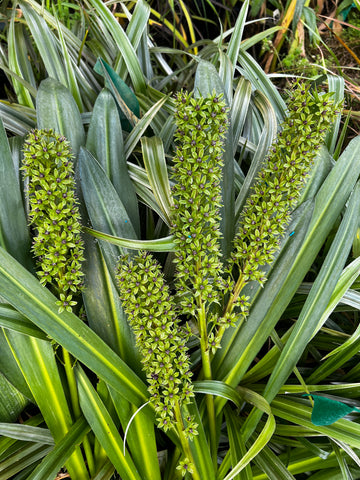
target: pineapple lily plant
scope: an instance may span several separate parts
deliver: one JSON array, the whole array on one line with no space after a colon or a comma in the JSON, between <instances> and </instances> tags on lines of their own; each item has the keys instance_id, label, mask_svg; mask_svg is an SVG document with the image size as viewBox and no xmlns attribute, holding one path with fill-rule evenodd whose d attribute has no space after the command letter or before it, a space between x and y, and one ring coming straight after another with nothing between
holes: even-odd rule
<instances>
[{"instance_id":1,"label":"pineapple lily plant","mask_svg":"<svg viewBox=\"0 0 360 480\"><path fill-rule=\"evenodd\" d=\"M322 86L305 79L293 82L283 99L247 51L251 43L241 42L249 1L244 4L228 44L217 38L186 63L175 51L171 68L160 49L151 50L147 29L149 10L147 2L137 1L126 33L102 1L86 1L94 36L75 62L79 38L31 0L20 2L25 23L9 22L7 67L19 105L1 104L0 113L3 120L0 131L0 313L1 339L0 478L55 479L196 480L327 479L358 478L360 472L358 403L358 330L349 320L351 311L360 307L357 289L359 270L357 229L360 195L357 179L360 173L359 138L354 139L342 150L345 130L339 130L343 97L341 78L329 76ZM37 86L12 39L27 39L25 28L29 28L48 77ZM123 58L104 41L104 36L122 45ZM48 39L48 50L41 49L39 31ZM184 77L189 89L176 88ZM149 59L158 61L157 77ZM326 400L327 415L320 414ZM95 60L100 51L105 58Z\"/></svg>"}]
</instances>

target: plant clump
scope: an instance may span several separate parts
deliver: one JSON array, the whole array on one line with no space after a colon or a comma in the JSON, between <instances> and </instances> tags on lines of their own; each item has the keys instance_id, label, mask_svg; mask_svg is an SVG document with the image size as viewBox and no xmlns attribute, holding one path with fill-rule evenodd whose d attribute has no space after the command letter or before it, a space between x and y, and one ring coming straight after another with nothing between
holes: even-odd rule
<instances>
[{"instance_id":1,"label":"plant clump","mask_svg":"<svg viewBox=\"0 0 360 480\"><path fill-rule=\"evenodd\" d=\"M75 195L75 186L73 164L71 157L69 142L63 137L50 130L33 130L28 136L25 142L23 171L28 179L29 207L30 224L33 228L34 234L32 250L36 258L39 269L38 274L43 285L50 284L54 289L59 299L57 303L60 313L65 310L71 311L76 302L73 297L81 290L83 274L81 268L81 264L83 260L83 244L80 234L81 229L79 209Z\"/></svg>"}]
</instances>

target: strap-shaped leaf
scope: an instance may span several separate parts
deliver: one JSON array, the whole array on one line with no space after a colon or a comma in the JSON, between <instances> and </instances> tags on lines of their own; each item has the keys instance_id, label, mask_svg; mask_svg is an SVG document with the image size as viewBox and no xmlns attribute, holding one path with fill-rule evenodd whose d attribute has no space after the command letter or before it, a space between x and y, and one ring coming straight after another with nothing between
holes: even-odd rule
<instances>
[{"instance_id":1,"label":"strap-shaped leaf","mask_svg":"<svg viewBox=\"0 0 360 480\"><path fill-rule=\"evenodd\" d=\"M142 480L160 480L161 476L159 463L154 461L154 458L157 458L157 448L155 432L155 427L152 421L148 418L144 412L125 401L118 392L110 387L109 391L122 426L123 432L127 431L126 442L126 447L129 451L138 470L141 476Z\"/></svg>"},{"instance_id":2,"label":"strap-shaped leaf","mask_svg":"<svg viewBox=\"0 0 360 480\"><path fill-rule=\"evenodd\" d=\"M64 85L54 78L49 77L41 82L38 91L36 99L36 108L38 128L52 129L56 132L63 135L69 140L73 155L77 155L81 146L85 144L85 133L79 109L71 93Z\"/></svg>"},{"instance_id":3,"label":"strap-shaped leaf","mask_svg":"<svg viewBox=\"0 0 360 480\"><path fill-rule=\"evenodd\" d=\"M98 161L106 173L118 194L125 208L138 235L140 235L140 223L137 199L134 186L130 179L126 162L124 150L123 136L117 107L114 98L108 90L104 89L97 98L93 109L87 137L86 147Z\"/></svg>"},{"instance_id":4,"label":"strap-shaped leaf","mask_svg":"<svg viewBox=\"0 0 360 480\"><path fill-rule=\"evenodd\" d=\"M137 54L141 68L148 80L149 78L146 74L140 53L142 40L143 38L147 39L147 31L150 12L150 6L145 0L138 0L132 13L132 14L128 11L125 5L122 7L129 19L129 23L126 29L126 35ZM114 67L117 72L120 66L124 75L128 75L127 69L121 66L124 62L122 53L119 49Z\"/></svg>"},{"instance_id":5,"label":"strap-shaped leaf","mask_svg":"<svg viewBox=\"0 0 360 480\"><path fill-rule=\"evenodd\" d=\"M5 130L0 120L0 203L0 245L8 251L20 262L28 268L31 268L32 264L31 259L29 259L30 241L29 233L18 177L18 172L15 172L9 145L7 139Z\"/></svg>"},{"instance_id":6,"label":"strap-shaped leaf","mask_svg":"<svg viewBox=\"0 0 360 480\"><path fill-rule=\"evenodd\" d=\"M46 334L26 318L15 310L8 304L0 304L0 326L6 329L8 329L27 335L33 336L43 340L47 340L48 338Z\"/></svg>"},{"instance_id":7,"label":"strap-shaped leaf","mask_svg":"<svg viewBox=\"0 0 360 480\"><path fill-rule=\"evenodd\" d=\"M58 442L66 435L72 424L72 420L69 407L58 369L52 345L48 342L13 332L7 331L7 339L14 355L48 427L55 441ZM80 449L75 449L67 462L67 467L71 475L77 472L83 476L84 480L88 479L88 475L84 460Z\"/></svg>"},{"instance_id":8,"label":"strap-shaped leaf","mask_svg":"<svg viewBox=\"0 0 360 480\"><path fill-rule=\"evenodd\" d=\"M16 361L5 336L6 330L2 330L0 333L0 349L1 353L0 358L0 371L12 385L28 399L35 404L35 401L27 383ZM10 316L10 323L11 321L11 314ZM36 326L33 327L37 328Z\"/></svg>"},{"instance_id":9,"label":"strap-shaped leaf","mask_svg":"<svg viewBox=\"0 0 360 480\"><path fill-rule=\"evenodd\" d=\"M196 381L194 384L194 391L219 396L232 401L240 408L243 400L257 407L261 412L265 412L268 416L267 421L261 433L251 447L247 451L245 455L241 459L233 468L229 474L223 480L232 480L239 472L243 470L258 453L270 440L275 430L275 420L269 404L262 396L248 389L238 386L236 390L222 382L214 381Z\"/></svg>"},{"instance_id":10,"label":"strap-shaped leaf","mask_svg":"<svg viewBox=\"0 0 360 480\"><path fill-rule=\"evenodd\" d=\"M8 61L10 70L25 80L35 89L35 80L31 64L27 55L27 47L24 32L24 25L15 22L15 10L14 8L9 25L8 42ZM13 76L12 81L19 103L20 103L29 107L34 108L34 105L32 96L33 92L26 88L26 87L22 82L18 81Z\"/></svg>"},{"instance_id":11,"label":"strap-shaped leaf","mask_svg":"<svg viewBox=\"0 0 360 480\"><path fill-rule=\"evenodd\" d=\"M231 107L231 120L233 131L233 151L235 152L238 145L241 134L244 126L250 103L251 97L251 83L242 77L240 78L236 89L234 93L233 100Z\"/></svg>"},{"instance_id":12,"label":"strap-shaped leaf","mask_svg":"<svg viewBox=\"0 0 360 480\"><path fill-rule=\"evenodd\" d=\"M171 222L170 217L171 213L171 209L173 202L171 194L164 149L162 140L158 137L143 137L141 140L144 164L146 169L151 187L157 201L169 225Z\"/></svg>"},{"instance_id":13,"label":"strap-shaped leaf","mask_svg":"<svg viewBox=\"0 0 360 480\"><path fill-rule=\"evenodd\" d=\"M89 2L96 11L98 15L108 30L112 35L119 51L121 51L123 60L118 67L118 72L121 78L125 71L128 71L133 85L136 92L145 92L146 88L146 83L134 48L121 26L117 21L115 17L105 4L100 0L89 0Z\"/></svg>"},{"instance_id":14,"label":"strap-shaped leaf","mask_svg":"<svg viewBox=\"0 0 360 480\"><path fill-rule=\"evenodd\" d=\"M236 64L237 64L239 52L246 20L249 4L249 0L245 0L236 21L234 28L227 50L227 55L232 65L232 78L234 77Z\"/></svg>"},{"instance_id":15,"label":"strap-shaped leaf","mask_svg":"<svg viewBox=\"0 0 360 480\"><path fill-rule=\"evenodd\" d=\"M239 61L241 65L241 70L256 90L261 91L270 101L276 113L278 122L281 123L285 117L286 107L285 103L267 75L260 66L248 52L244 51L240 48L239 55Z\"/></svg>"},{"instance_id":16,"label":"strap-shaped leaf","mask_svg":"<svg viewBox=\"0 0 360 480\"><path fill-rule=\"evenodd\" d=\"M27 25L31 32L33 38L39 51L41 58L44 63L47 73L52 78L56 79L64 85L67 85L67 81L63 62L59 51L57 45L56 39L54 35L47 25L44 19L33 10L26 2L22 1L19 4L26 20Z\"/></svg>"},{"instance_id":17,"label":"strap-shaped leaf","mask_svg":"<svg viewBox=\"0 0 360 480\"><path fill-rule=\"evenodd\" d=\"M126 159L128 159L141 138L145 134L146 130L156 116L160 110L165 104L167 100L167 97L162 97L154 104L152 106L143 116L136 124L126 139L124 144L125 150L125 155Z\"/></svg>"},{"instance_id":18,"label":"strap-shaped leaf","mask_svg":"<svg viewBox=\"0 0 360 480\"><path fill-rule=\"evenodd\" d=\"M78 383L80 404L83 413L101 445L105 450L109 458L118 472L123 480L142 480L129 453L124 455L123 450L124 446L123 441L107 409L82 369L77 364L76 369L76 375Z\"/></svg>"},{"instance_id":19,"label":"strap-shaped leaf","mask_svg":"<svg viewBox=\"0 0 360 480\"><path fill-rule=\"evenodd\" d=\"M84 228L84 230L93 236L100 239L105 240L111 243L128 249L137 250L153 251L162 252L167 252L174 251L176 247L175 243L173 241L173 236L169 236L164 238L152 240L133 240L114 236L88 228Z\"/></svg>"},{"instance_id":20,"label":"strap-shaped leaf","mask_svg":"<svg viewBox=\"0 0 360 480\"><path fill-rule=\"evenodd\" d=\"M34 443L36 444L26 444L25 446L6 457L4 460L0 461L0 474L3 479L7 479L14 478L13 476L20 472L25 471L27 467L32 466L37 463L50 452L53 448L52 446L40 444Z\"/></svg>"},{"instance_id":21,"label":"strap-shaped leaf","mask_svg":"<svg viewBox=\"0 0 360 480\"><path fill-rule=\"evenodd\" d=\"M69 50L67 43L65 41L63 33L58 18L57 21L57 28L64 60L64 67L66 75L67 81L67 85L78 107L80 112L84 111L83 101L81 95L80 88L77 79L76 72L78 69L78 67L72 59Z\"/></svg>"},{"instance_id":22,"label":"strap-shaped leaf","mask_svg":"<svg viewBox=\"0 0 360 480\"><path fill-rule=\"evenodd\" d=\"M14 422L25 407L28 403L28 401L0 372L0 422ZM1 425L5 425L0 423L0 435L7 435L3 433L2 434Z\"/></svg>"},{"instance_id":23,"label":"strap-shaped leaf","mask_svg":"<svg viewBox=\"0 0 360 480\"><path fill-rule=\"evenodd\" d=\"M135 340L122 307L118 292L99 245L94 239L85 234L85 255L86 259L84 263L85 285L83 296L88 322L91 329L96 333L131 367L137 372L141 372L141 367L138 361L135 346Z\"/></svg>"},{"instance_id":24,"label":"strap-shaped leaf","mask_svg":"<svg viewBox=\"0 0 360 480\"><path fill-rule=\"evenodd\" d=\"M110 90L118 104L121 122L122 126L126 131L130 131L137 122L140 115L140 108L138 100L132 91L115 71L103 59L99 58L94 68L95 72L103 76L105 80L105 86Z\"/></svg>"},{"instance_id":25,"label":"strap-shaped leaf","mask_svg":"<svg viewBox=\"0 0 360 480\"><path fill-rule=\"evenodd\" d=\"M4 101L0 101L0 117L6 129L17 135L26 135L28 131L35 127L36 123L33 109L27 109L26 107L22 107L18 110L19 106L10 104Z\"/></svg>"},{"instance_id":26,"label":"strap-shaped leaf","mask_svg":"<svg viewBox=\"0 0 360 480\"><path fill-rule=\"evenodd\" d=\"M24 424L8 423L0 423L0 434L4 436L20 440L31 442L41 443L50 445L54 445L54 440L49 430L45 428L38 427Z\"/></svg>"},{"instance_id":27,"label":"strap-shaped leaf","mask_svg":"<svg viewBox=\"0 0 360 480\"><path fill-rule=\"evenodd\" d=\"M73 452L80 444L86 434L91 429L83 417L80 417L74 424L65 436L43 460L27 478L27 480L41 480L55 478L55 477L60 469L66 462Z\"/></svg>"},{"instance_id":28,"label":"strap-shaped leaf","mask_svg":"<svg viewBox=\"0 0 360 480\"><path fill-rule=\"evenodd\" d=\"M82 148L79 154L79 171L81 187L87 210L91 223L94 228L107 234L136 240L137 236L132 224L130 217L110 180L103 169L94 157L86 149ZM119 255L123 254L123 249L118 248L107 242L102 242L101 246L109 267L110 272L115 272L115 270Z\"/></svg>"}]
</instances>

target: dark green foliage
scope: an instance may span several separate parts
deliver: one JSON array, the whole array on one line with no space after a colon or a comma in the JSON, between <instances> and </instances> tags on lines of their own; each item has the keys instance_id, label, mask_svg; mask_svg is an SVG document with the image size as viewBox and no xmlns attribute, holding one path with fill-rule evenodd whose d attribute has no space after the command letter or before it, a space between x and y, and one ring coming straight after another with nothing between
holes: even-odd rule
<instances>
[{"instance_id":1,"label":"dark green foliage","mask_svg":"<svg viewBox=\"0 0 360 480\"><path fill-rule=\"evenodd\" d=\"M34 130L29 135L25 143L23 168L26 177L29 177L29 185L30 223L34 230L33 251L38 260L40 282L45 285L49 283L55 287L58 298L59 312L66 310L71 311L76 302L72 298L81 288L83 274L81 270L81 263L83 259L83 246L80 234L81 227L79 211L74 191L73 167L69 144L65 138L56 134L51 130Z\"/></svg>"}]
</instances>

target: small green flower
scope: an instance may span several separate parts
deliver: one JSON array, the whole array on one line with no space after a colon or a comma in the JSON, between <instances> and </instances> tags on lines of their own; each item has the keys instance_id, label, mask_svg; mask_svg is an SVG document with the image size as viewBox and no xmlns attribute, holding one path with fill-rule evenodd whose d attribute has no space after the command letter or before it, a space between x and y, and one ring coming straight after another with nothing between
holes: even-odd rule
<instances>
[{"instance_id":1,"label":"small green flower","mask_svg":"<svg viewBox=\"0 0 360 480\"><path fill-rule=\"evenodd\" d=\"M24 149L24 163L22 168L25 176L29 179L28 193L30 210L29 215L30 221L34 234L32 250L37 259L39 269L38 274L43 285L50 284L56 291L60 299L57 303L60 312L66 310L71 312L76 303L72 298L81 290L83 274L81 270L81 266L83 259L83 244L80 234L81 229L79 211L75 194L75 185L69 144L66 139L50 130L33 130L26 139Z\"/></svg>"},{"instance_id":2,"label":"small green flower","mask_svg":"<svg viewBox=\"0 0 360 480\"><path fill-rule=\"evenodd\" d=\"M61 313L65 310L70 312L72 311L72 307L76 305L76 302L72 300L72 295L65 296L64 294L60 294L60 301L59 299L56 303L59 307L59 313Z\"/></svg>"},{"instance_id":3,"label":"small green flower","mask_svg":"<svg viewBox=\"0 0 360 480\"><path fill-rule=\"evenodd\" d=\"M181 471L182 476L185 476L187 472L188 473L193 473L194 471L192 463L190 462L188 458L184 458L184 459L180 461L176 468L176 469Z\"/></svg>"}]
</instances>

